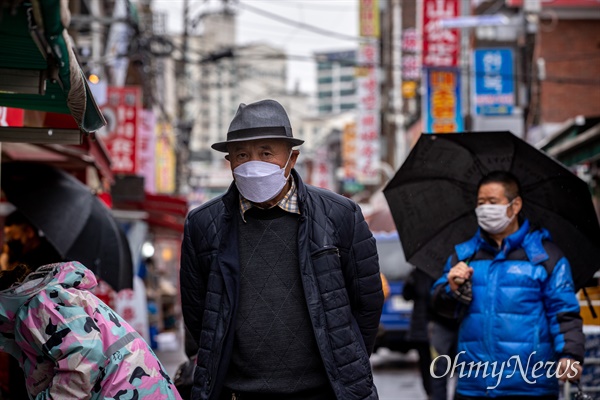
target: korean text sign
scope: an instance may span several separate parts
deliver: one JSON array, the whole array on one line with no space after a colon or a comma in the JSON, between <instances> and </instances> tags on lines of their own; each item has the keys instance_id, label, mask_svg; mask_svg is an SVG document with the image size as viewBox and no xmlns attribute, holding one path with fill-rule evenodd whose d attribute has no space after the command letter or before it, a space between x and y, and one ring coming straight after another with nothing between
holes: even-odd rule
<instances>
[{"instance_id":1,"label":"korean text sign","mask_svg":"<svg viewBox=\"0 0 600 400\"><path fill-rule=\"evenodd\" d=\"M514 72L513 53L511 49L501 48L493 49L479 49L474 51L475 81L475 92L474 97L475 113L479 115L511 115L515 103L514 80Z\"/></svg>"}]
</instances>

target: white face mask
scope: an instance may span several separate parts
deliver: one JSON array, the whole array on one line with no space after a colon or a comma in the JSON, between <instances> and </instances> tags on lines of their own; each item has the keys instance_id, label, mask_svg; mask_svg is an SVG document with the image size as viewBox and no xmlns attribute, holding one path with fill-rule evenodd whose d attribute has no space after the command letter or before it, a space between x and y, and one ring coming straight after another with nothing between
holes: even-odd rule
<instances>
[{"instance_id":1,"label":"white face mask","mask_svg":"<svg viewBox=\"0 0 600 400\"><path fill-rule=\"evenodd\" d=\"M235 168L233 172L236 185L243 197L252 202L257 203L262 203L270 200L276 197L284 187L289 177L285 177L285 170L293 152L291 151L284 167L282 168L275 164L261 161L249 161L242 164Z\"/></svg>"},{"instance_id":2,"label":"white face mask","mask_svg":"<svg viewBox=\"0 0 600 400\"><path fill-rule=\"evenodd\" d=\"M477 216L478 224L483 230L491 234L497 234L502 232L513 220L516 214L511 217L507 217L507 208L513 203L511 202L507 204L485 204L478 206L475 210Z\"/></svg>"}]
</instances>

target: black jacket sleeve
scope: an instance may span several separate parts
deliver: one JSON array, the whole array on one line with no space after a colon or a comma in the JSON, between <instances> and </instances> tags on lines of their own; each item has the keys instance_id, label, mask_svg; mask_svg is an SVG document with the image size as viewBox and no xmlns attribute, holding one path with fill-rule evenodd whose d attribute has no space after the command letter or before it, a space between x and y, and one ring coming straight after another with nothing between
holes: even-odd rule
<instances>
[{"instance_id":1,"label":"black jacket sleeve","mask_svg":"<svg viewBox=\"0 0 600 400\"><path fill-rule=\"evenodd\" d=\"M360 329L368 354L372 353L378 328L384 300L377 253L376 243L365 221L360 209L357 205L354 215L355 227L351 246L352 252L348 262L352 264L344 270L355 271L356 276L354 280L355 284L347 288L351 301L352 311Z\"/></svg>"},{"instance_id":2,"label":"black jacket sleeve","mask_svg":"<svg viewBox=\"0 0 600 400\"><path fill-rule=\"evenodd\" d=\"M206 292L206 287L205 274L202 272L198 257L193 244L194 240L193 234L196 230L191 226L192 222L188 216L185 223L181 252L180 279L181 303L184 322L186 327L196 344L199 342L202 325L202 321Z\"/></svg>"}]
</instances>

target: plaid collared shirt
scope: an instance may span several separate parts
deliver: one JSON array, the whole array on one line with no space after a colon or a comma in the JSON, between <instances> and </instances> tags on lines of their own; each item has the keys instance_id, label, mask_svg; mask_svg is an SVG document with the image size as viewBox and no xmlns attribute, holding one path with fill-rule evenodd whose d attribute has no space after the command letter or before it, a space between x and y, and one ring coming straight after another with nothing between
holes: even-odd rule
<instances>
[{"instance_id":1,"label":"plaid collared shirt","mask_svg":"<svg viewBox=\"0 0 600 400\"><path fill-rule=\"evenodd\" d=\"M286 194L276 205L278 207L290 213L300 214L298 203L298 196L295 181L292 177L291 181L292 183L289 190ZM244 216L245 212L254 206L254 204L246 199L240 194L239 198L240 200L240 211L243 221L246 222Z\"/></svg>"}]
</instances>

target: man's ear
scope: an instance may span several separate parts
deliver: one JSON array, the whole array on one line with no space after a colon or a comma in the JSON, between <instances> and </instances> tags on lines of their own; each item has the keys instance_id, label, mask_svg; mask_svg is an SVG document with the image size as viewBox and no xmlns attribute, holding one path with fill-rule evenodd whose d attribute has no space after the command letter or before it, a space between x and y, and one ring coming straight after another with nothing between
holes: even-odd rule
<instances>
[{"instance_id":1,"label":"man's ear","mask_svg":"<svg viewBox=\"0 0 600 400\"><path fill-rule=\"evenodd\" d=\"M520 210L521 211L523 204L522 198L519 196L517 196L513 201L512 207L513 209L514 214L519 214Z\"/></svg>"},{"instance_id":2,"label":"man's ear","mask_svg":"<svg viewBox=\"0 0 600 400\"><path fill-rule=\"evenodd\" d=\"M229 154L226 154L224 157L226 160L230 162L230 158Z\"/></svg>"}]
</instances>

